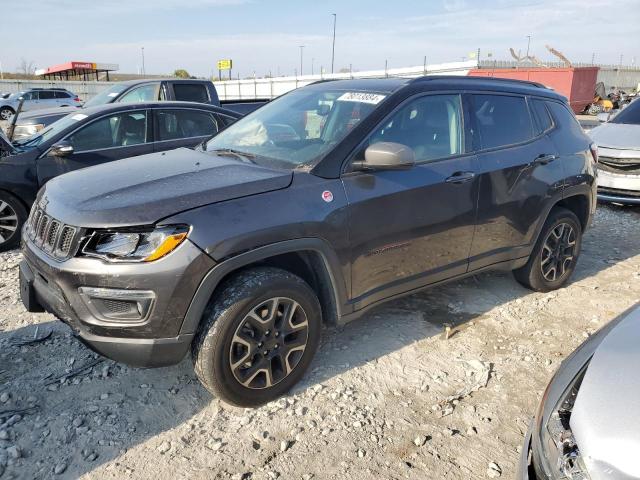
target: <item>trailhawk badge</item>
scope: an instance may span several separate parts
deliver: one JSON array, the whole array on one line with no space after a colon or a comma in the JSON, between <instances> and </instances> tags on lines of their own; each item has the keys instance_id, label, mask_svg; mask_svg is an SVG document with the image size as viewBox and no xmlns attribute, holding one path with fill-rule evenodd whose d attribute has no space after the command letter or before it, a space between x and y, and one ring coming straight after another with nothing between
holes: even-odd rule
<instances>
[{"instance_id":1,"label":"trailhawk badge","mask_svg":"<svg viewBox=\"0 0 640 480\"><path fill-rule=\"evenodd\" d=\"M332 192L328 190L324 190L322 194L322 198L325 202L329 203L332 202L334 197L333 196Z\"/></svg>"}]
</instances>

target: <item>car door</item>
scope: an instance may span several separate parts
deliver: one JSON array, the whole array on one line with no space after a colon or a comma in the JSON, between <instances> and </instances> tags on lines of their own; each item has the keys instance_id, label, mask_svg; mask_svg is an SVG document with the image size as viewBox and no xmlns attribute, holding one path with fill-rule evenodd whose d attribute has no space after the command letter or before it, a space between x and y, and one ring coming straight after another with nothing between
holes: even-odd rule
<instances>
[{"instance_id":1,"label":"car door","mask_svg":"<svg viewBox=\"0 0 640 480\"><path fill-rule=\"evenodd\" d=\"M219 130L219 121L213 113L204 110L184 108L163 108L154 110L155 135L154 152L163 151L183 147L194 147L206 139L216 134Z\"/></svg>"},{"instance_id":2,"label":"car door","mask_svg":"<svg viewBox=\"0 0 640 480\"><path fill-rule=\"evenodd\" d=\"M465 145L464 116L460 94L430 94L408 100L386 119L369 137L353 159L362 159L365 147L382 141L400 143L413 149L417 163L412 169L369 172L357 171L344 174L342 179L349 203L349 228L352 270L352 296L356 301L356 309L383 298L466 272L470 247L473 235L477 197L476 160Z\"/></svg>"},{"instance_id":3,"label":"car door","mask_svg":"<svg viewBox=\"0 0 640 480\"><path fill-rule=\"evenodd\" d=\"M85 124L69 134L62 140L73 147L73 152L64 157L57 157L49 156L47 151L39 160L37 165L40 186L53 177L75 170L153 152L153 147L150 115L147 110L132 110L123 112L104 115Z\"/></svg>"},{"instance_id":4,"label":"car door","mask_svg":"<svg viewBox=\"0 0 640 480\"><path fill-rule=\"evenodd\" d=\"M555 146L547 134L551 120L546 109L540 110L541 119L534 122L526 98L520 95L497 93L480 93L469 95L469 106L478 154L479 195L477 224L470 256L470 270L527 256L535 237L536 231L545 207L553 198L561 196L564 176ZM546 128L537 125L544 120Z\"/></svg>"}]
</instances>

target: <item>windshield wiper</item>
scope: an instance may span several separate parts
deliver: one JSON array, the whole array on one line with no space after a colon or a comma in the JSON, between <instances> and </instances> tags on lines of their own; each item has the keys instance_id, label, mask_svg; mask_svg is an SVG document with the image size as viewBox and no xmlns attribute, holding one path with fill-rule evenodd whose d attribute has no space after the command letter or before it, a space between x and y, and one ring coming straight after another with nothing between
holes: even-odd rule
<instances>
[{"instance_id":1,"label":"windshield wiper","mask_svg":"<svg viewBox=\"0 0 640 480\"><path fill-rule=\"evenodd\" d=\"M220 149L214 149L209 151L219 155L226 156L232 156L237 158L243 161L247 161L251 163L257 163L253 160L257 157L255 154L243 152L234 149L226 148L222 148Z\"/></svg>"}]
</instances>

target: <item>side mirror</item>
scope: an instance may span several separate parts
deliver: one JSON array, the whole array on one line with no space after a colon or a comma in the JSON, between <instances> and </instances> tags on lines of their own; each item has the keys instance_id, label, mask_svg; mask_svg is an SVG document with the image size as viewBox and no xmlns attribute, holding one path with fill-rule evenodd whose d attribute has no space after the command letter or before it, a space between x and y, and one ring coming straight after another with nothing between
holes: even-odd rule
<instances>
[{"instance_id":1,"label":"side mirror","mask_svg":"<svg viewBox=\"0 0 640 480\"><path fill-rule=\"evenodd\" d=\"M63 157L70 156L74 151L74 147L67 142L63 141L57 143L53 145L49 151L48 156Z\"/></svg>"},{"instance_id":2,"label":"side mirror","mask_svg":"<svg viewBox=\"0 0 640 480\"><path fill-rule=\"evenodd\" d=\"M413 150L409 147L402 144L390 142L380 142L370 145L365 151L365 161L354 162L355 169L360 170L392 170L411 169L415 164L415 155Z\"/></svg>"},{"instance_id":3,"label":"side mirror","mask_svg":"<svg viewBox=\"0 0 640 480\"><path fill-rule=\"evenodd\" d=\"M610 120L611 116L611 113L609 112L602 112L597 114L597 120L601 123L605 123Z\"/></svg>"}]
</instances>

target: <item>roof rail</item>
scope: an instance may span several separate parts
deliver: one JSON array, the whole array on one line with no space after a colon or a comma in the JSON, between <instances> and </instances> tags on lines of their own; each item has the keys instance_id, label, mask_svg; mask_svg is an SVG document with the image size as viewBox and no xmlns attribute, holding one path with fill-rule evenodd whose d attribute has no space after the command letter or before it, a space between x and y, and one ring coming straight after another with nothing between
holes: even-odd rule
<instances>
[{"instance_id":1,"label":"roof rail","mask_svg":"<svg viewBox=\"0 0 640 480\"><path fill-rule=\"evenodd\" d=\"M537 88L542 88L547 89L547 87L540 83L526 80L521 80L497 77L474 76L438 75L432 75L430 76L423 76L415 78L412 82L413 83L424 81L443 79L456 80L464 79L474 81L489 80L498 82L520 84L524 84L536 87Z\"/></svg>"}]
</instances>

